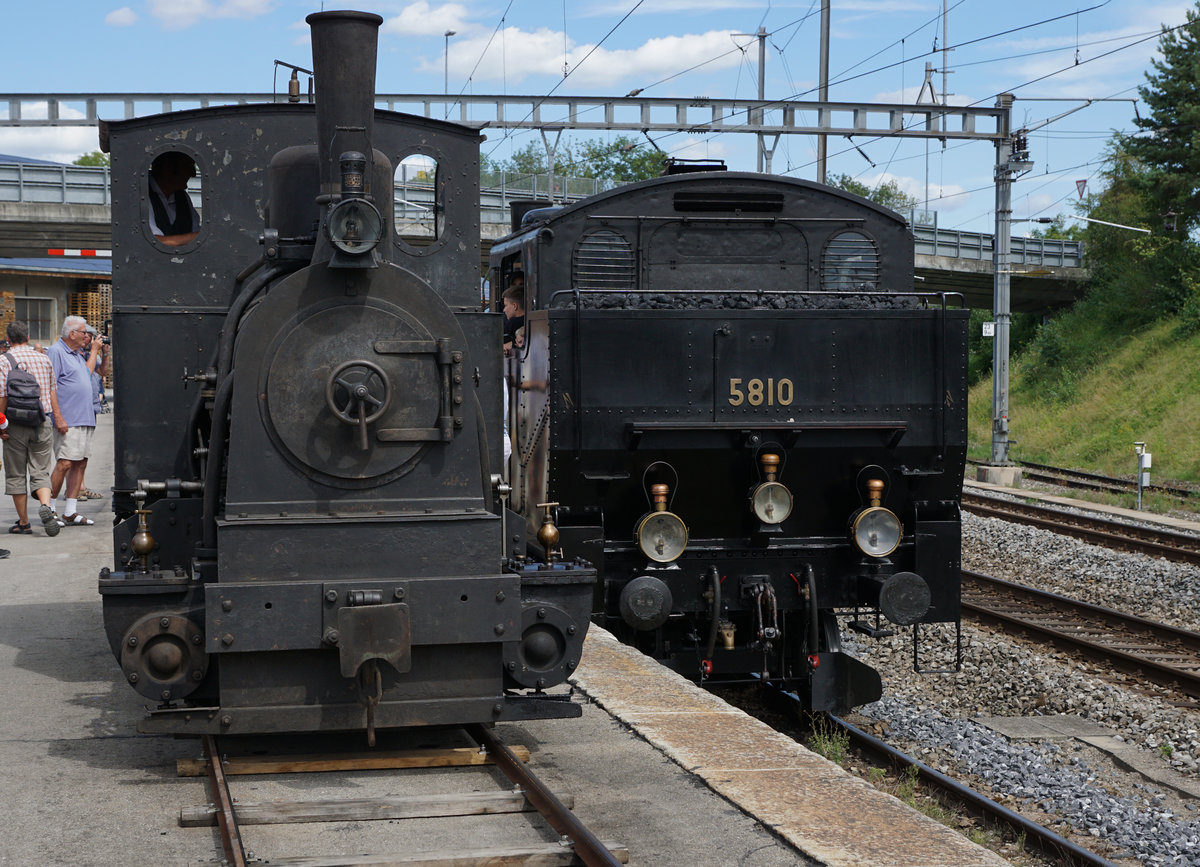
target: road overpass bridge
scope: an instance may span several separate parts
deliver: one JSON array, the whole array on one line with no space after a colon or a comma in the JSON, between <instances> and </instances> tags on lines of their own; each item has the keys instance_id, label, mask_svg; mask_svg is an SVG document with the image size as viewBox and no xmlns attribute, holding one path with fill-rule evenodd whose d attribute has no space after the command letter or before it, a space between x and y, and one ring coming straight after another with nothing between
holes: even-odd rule
<instances>
[{"instance_id":1,"label":"road overpass bridge","mask_svg":"<svg viewBox=\"0 0 1200 867\"><path fill-rule=\"evenodd\" d=\"M83 167L46 163L0 162L0 258L45 257L51 249L111 249L109 175L107 167ZM916 272L920 289L961 292L971 308L991 308L994 275L992 235L950 230L915 219ZM1046 312L1069 305L1079 296L1084 278L1081 243L1068 240L1013 237L1009 259L1013 311ZM484 179L481 206L481 232L486 255L492 241L509 231L509 202L520 199L545 198L550 194L547 177L497 173ZM428 183L398 179L395 197L397 223L419 226L432 218L433 192ZM555 178L556 196L575 200L600 191L594 179Z\"/></svg>"}]
</instances>

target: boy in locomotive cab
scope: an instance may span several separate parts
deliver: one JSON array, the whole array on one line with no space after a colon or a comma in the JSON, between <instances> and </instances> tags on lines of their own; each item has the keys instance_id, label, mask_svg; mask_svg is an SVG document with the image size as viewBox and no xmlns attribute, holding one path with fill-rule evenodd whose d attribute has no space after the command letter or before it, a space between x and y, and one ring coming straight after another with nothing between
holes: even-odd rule
<instances>
[{"instance_id":1,"label":"boy in locomotive cab","mask_svg":"<svg viewBox=\"0 0 1200 867\"><path fill-rule=\"evenodd\" d=\"M178 151L170 151L158 155L152 163L149 175L150 227L152 232L160 242L168 246L181 246L188 243L196 237L200 227L200 217L191 201L187 189L189 181L197 175L196 163L191 157Z\"/></svg>"},{"instance_id":2,"label":"boy in locomotive cab","mask_svg":"<svg viewBox=\"0 0 1200 867\"><path fill-rule=\"evenodd\" d=\"M506 355L511 352L516 331L524 326L525 322L524 295L524 275L518 272L512 275L509 286L502 295L502 310L505 318L503 327L504 337L504 348Z\"/></svg>"}]
</instances>

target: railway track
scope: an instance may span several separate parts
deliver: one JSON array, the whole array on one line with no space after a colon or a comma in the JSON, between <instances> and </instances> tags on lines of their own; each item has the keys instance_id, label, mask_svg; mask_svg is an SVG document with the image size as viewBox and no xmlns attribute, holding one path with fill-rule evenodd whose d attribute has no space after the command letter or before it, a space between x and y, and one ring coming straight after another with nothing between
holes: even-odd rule
<instances>
[{"instance_id":1,"label":"railway track","mask_svg":"<svg viewBox=\"0 0 1200 867\"><path fill-rule=\"evenodd\" d=\"M990 824L1008 827L1015 836L1024 838L1026 845L1058 863L1075 867L1114 867L1112 862L1070 841L1053 831L990 799L966 785L934 769L917 759L876 738L837 716L830 715L829 720L849 737L851 744L878 764L890 765L902 771L913 768L924 783L939 793L942 799L958 805L974 816Z\"/></svg>"},{"instance_id":2,"label":"railway track","mask_svg":"<svg viewBox=\"0 0 1200 867\"><path fill-rule=\"evenodd\" d=\"M242 842L242 825L428 818L536 811L560 837L559 841L529 845L463 847L455 851L414 852L410 840L400 844L398 854L327 859L308 857L271 857L268 862L276 867L322 867L326 865L428 865L507 864L568 865L581 863L593 867L611 867L628 862L628 851L619 844L603 843L572 813L570 799L560 799L530 771L518 753L499 741L492 730L475 724L464 729L478 745L478 750L438 751L439 757L414 758L409 765L393 756L381 756L375 767L419 767L494 764L514 786L509 790L452 795L332 801L241 803L230 795L230 773L269 773L273 760L253 759L236 771L222 759L218 739L204 736L202 768L208 779L212 801L207 805L180 810L181 826L218 826L226 866L244 867L253 861ZM304 759L279 759L276 772L335 769L339 762L322 756L312 760L306 769ZM461 763L451 754L477 752L479 758L463 757Z\"/></svg>"},{"instance_id":3,"label":"railway track","mask_svg":"<svg viewBox=\"0 0 1200 867\"><path fill-rule=\"evenodd\" d=\"M962 500L963 508L973 514L1001 519L1038 527L1109 548L1161 557L1171 561L1200 566L1200 538L1164 529L1149 528L1106 519L1064 512L1060 510L963 491Z\"/></svg>"},{"instance_id":4,"label":"railway track","mask_svg":"<svg viewBox=\"0 0 1200 867\"><path fill-rule=\"evenodd\" d=\"M1177 689L1194 698L1200 698L1200 634L1169 626L978 573L962 570L962 607L965 614L1014 634L1025 635L1061 648L1077 651L1122 671L1161 685Z\"/></svg>"},{"instance_id":5,"label":"railway track","mask_svg":"<svg viewBox=\"0 0 1200 867\"><path fill-rule=\"evenodd\" d=\"M1114 867L1112 862L1022 815L864 731L841 717L832 714L824 716L874 767L892 767L902 773L913 768L923 782L942 802L956 811L964 812L992 827L1004 827L1011 831L1013 839L1024 839L1024 845L1058 864L1074 867ZM797 696L764 682L759 694L761 702L782 716L784 729L788 728L787 720L804 719L811 715L800 704ZM750 714L761 715L761 708L743 706ZM787 731L792 737L798 737L798 733Z\"/></svg>"},{"instance_id":6,"label":"railway track","mask_svg":"<svg viewBox=\"0 0 1200 867\"><path fill-rule=\"evenodd\" d=\"M1087 472L1022 461L1014 462L1021 467L1026 478L1064 487L1108 493L1136 493L1137 487L1136 481ZM1199 494L1195 491L1172 485L1148 485L1142 491L1161 493L1183 500L1195 499ZM981 462L972 460L971 464L977 465Z\"/></svg>"}]
</instances>

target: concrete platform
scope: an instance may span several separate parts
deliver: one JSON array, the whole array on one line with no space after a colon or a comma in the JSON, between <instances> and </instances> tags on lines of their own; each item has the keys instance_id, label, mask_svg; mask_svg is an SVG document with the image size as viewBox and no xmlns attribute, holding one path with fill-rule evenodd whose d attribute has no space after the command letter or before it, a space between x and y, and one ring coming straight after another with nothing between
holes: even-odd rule
<instances>
[{"instance_id":1,"label":"concrete platform","mask_svg":"<svg viewBox=\"0 0 1200 867\"><path fill-rule=\"evenodd\" d=\"M1000 865L1003 860L909 809L597 631L579 670L582 719L500 725L501 739L530 749L532 767L558 794L574 796L576 812L602 840L623 843L639 865L737 864L752 867L795 865ZM111 513L108 498L79 504L96 526L64 528L57 537L4 535L0 545L13 553L0 563L0 779L6 802L0 837L0 865L217 864L221 849L215 829L178 827L179 809L208 802L204 780L176 777L175 760L199 756L199 742L136 733L145 701L124 683L104 637L95 576L111 559ZM526 842L554 841L554 832L529 826L524 817L488 816L452 820L350 821L245 828L245 845L259 858L404 853L471 844L498 845L524 835ZM500 774L429 769L417 772L366 771L354 774L298 774L231 778L232 794L241 801L343 799L436 792L487 791L500 786ZM101 416L86 485L106 493L112 480L112 415ZM435 733L415 729L389 746L422 746ZM16 520L10 498L0 499L0 528Z\"/></svg>"},{"instance_id":2,"label":"concrete platform","mask_svg":"<svg viewBox=\"0 0 1200 867\"><path fill-rule=\"evenodd\" d=\"M1007 862L950 829L917 812L776 731L614 639L603 630L589 630L583 661L575 680L591 698L725 798L758 819L819 863L833 867L931 867L935 865L1003 865Z\"/></svg>"}]
</instances>

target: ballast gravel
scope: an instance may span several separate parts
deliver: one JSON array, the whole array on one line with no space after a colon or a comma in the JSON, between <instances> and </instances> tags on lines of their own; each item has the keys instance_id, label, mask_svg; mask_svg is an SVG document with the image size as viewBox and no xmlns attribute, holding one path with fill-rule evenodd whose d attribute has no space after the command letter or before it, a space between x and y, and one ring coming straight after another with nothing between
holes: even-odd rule
<instances>
[{"instance_id":1,"label":"ballast gravel","mask_svg":"<svg viewBox=\"0 0 1200 867\"><path fill-rule=\"evenodd\" d=\"M1186 696L1115 673L1044 646L963 624L963 669L957 674L914 673L911 629L886 639L846 638L847 649L878 669L884 680L884 700L858 709L886 739L955 776L975 776L999 800L1062 832L1074 830L1110 858L1150 865L1200 865L1200 805L1133 774L1117 771L1102 754L1077 742L1011 742L974 721L974 717L1072 714L1112 730L1115 736L1194 782L1200 779L1200 715ZM1200 632L1200 569L1139 555L1115 552L1042 530L995 519L963 515L963 567ZM953 663L955 634L952 626L922 627L921 664L929 670Z\"/></svg>"}]
</instances>

